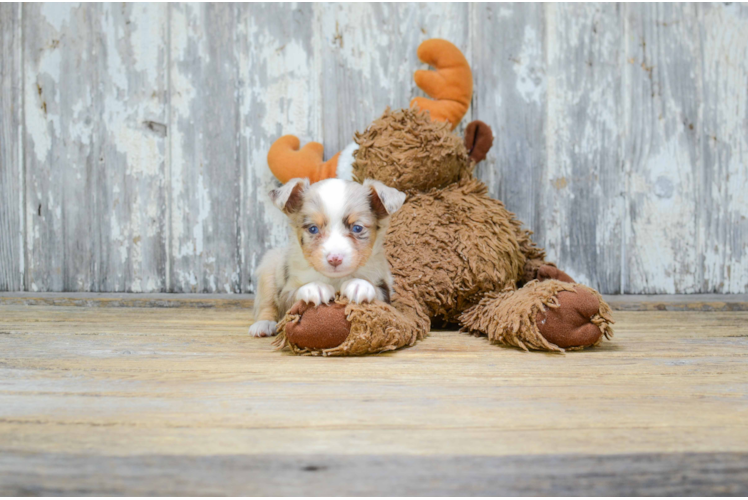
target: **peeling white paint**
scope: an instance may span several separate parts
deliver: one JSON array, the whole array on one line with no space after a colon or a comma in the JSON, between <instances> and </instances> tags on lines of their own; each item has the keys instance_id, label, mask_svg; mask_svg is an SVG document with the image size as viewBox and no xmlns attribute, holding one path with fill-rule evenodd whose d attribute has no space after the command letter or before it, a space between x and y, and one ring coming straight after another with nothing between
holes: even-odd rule
<instances>
[{"instance_id":1,"label":"peeling white paint","mask_svg":"<svg viewBox=\"0 0 748 500\"><path fill-rule=\"evenodd\" d=\"M704 288L721 292L748 293L748 194L748 96L744 86L748 80L748 14L743 6L737 4L723 5L708 5L704 12L704 26L703 49L705 65L704 76L704 94L709 101L705 106L703 133L708 154L704 167L712 169L714 181L703 187L713 199L722 201L719 206L711 207L702 218L705 236L703 245L704 261ZM711 158L714 164L706 163Z\"/></svg>"},{"instance_id":2,"label":"peeling white paint","mask_svg":"<svg viewBox=\"0 0 748 500\"><path fill-rule=\"evenodd\" d=\"M704 239L698 224L703 208L698 206L699 179L703 171L703 159L694 131L698 129L701 118L697 101L701 91L702 80L695 76L692 68L699 65L701 55L698 41L691 36L698 28L697 13L693 6L672 4L659 6L630 5L625 18L633 35L626 49L626 71L630 74L627 106L632 107L626 149L632 152L627 193L628 208L626 225L627 287L645 293L694 293L701 290L703 270L699 258ZM676 18L680 21L669 26L656 37L652 34L655 20L665 22ZM657 196L657 182L674 185L672 196ZM653 54L665 54L654 65Z\"/></svg>"},{"instance_id":3,"label":"peeling white paint","mask_svg":"<svg viewBox=\"0 0 748 500\"><path fill-rule=\"evenodd\" d=\"M163 5L144 3L132 3L133 32L131 39L131 45L133 56L132 62L134 70L145 74L149 82L156 82L159 78L159 66L161 55L161 50L164 45L164 30L163 22L166 18L166 12L167 6Z\"/></svg>"},{"instance_id":4,"label":"peeling white paint","mask_svg":"<svg viewBox=\"0 0 748 500\"><path fill-rule=\"evenodd\" d=\"M634 266L648 283L657 283L658 293L694 293L697 289L697 275L696 218L695 207L688 196L694 189L692 177L684 172L683 166L689 164L689 158L684 156L684 147L677 138L671 138L659 152L646 159L640 170L646 177L635 171L632 181L632 195L637 202L639 215L633 220L631 230L637 244L640 263ZM656 183L659 178L666 178L675 184L674 195L669 197L657 196Z\"/></svg>"},{"instance_id":5,"label":"peeling white paint","mask_svg":"<svg viewBox=\"0 0 748 500\"><path fill-rule=\"evenodd\" d=\"M49 153L52 142L50 134L50 124L54 134L59 137L60 131L59 115L52 113L51 109L59 105L59 88L50 89L45 83L46 79L56 81L61 71L61 54L59 50L46 50L41 53L38 66L34 66L32 61L26 61L24 90L25 96L25 123L28 136L33 142L34 152L39 162L45 162Z\"/></svg>"},{"instance_id":6,"label":"peeling white paint","mask_svg":"<svg viewBox=\"0 0 748 500\"><path fill-rule=\"evenodd\" d=\"M128 72L130 68L126 66L120 55L118 48L118 43L123 37L122 26L115 24L115 18L108 12L101 16L102 28L102 34L105 38L104 42L107 48L106 55L107 71L106 76L109 84L114 86L112 97L119 98L128 91ZM104 4L105 11L121 8L119 4Z\"/></svg>"},{"instance_id":7,"label":"peeling white paint","mask_svg":"<svg viewBox=\"0 0 748 500\"><path fill-rule=\"evenodd\" d=\"M517 76L516 84L518 93L529 103L541 104L543 98L545 94L545 75L543 69L532 64L528 61L536 61L541 55L539 49L542 45L539 42L539 36L533 28L534 27L527 25L525 29L523 45L516 64L515 69Z\"/></svg>"},{"instance_id":8,"label":"peeling white paint","mask_svg":"<svg viewBox=\"0 0 748 500\"><path fill-rule=\"evenodd\" d=\"M266 84L255 90L262 93L268 104L267 111L262 121L262 125L265 130L274 131L279 123L284 123L291 130L303 130L307 128L312 108L311 82L309 76L307 62L310 56L298 42L291 40L281 49L274 49L268 44L263 44L266 48L265 54L268 71Z\"/></svg>"},{"instance_id":9,"label":"peeling white paint","mask_svg":"<svg viewBox=\"0 0 748 500\"><path fill-rule=\"evenodd\" d=\"M41 9L41 14L46 22L53 26L55 30L59 32L65 24L69 23L70 18L74 10L78 8L81 4L72 2L68 3L56 2L51 3L47 2L42 4Z\"/></svg>"}]
</instances>

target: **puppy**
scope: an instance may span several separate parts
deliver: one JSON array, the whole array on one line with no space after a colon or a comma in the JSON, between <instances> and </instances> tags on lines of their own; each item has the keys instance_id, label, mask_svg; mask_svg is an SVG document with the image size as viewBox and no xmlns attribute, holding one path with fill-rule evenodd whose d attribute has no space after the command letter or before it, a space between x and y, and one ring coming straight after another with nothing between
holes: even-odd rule
<instances>
[{"instance_id":1,"label":"puppy","mask_svg":"<svg viewBox=\"0 0 748 500\"><path fill-rule=\"evenodd\" d=\"M266 254L258 267L254 317L256 322L248 329L251 336L262 337L275 335L277 322L295 302L301 300L316 306L333 300L337 291L354 303L368 302L377 299L389 303L392 278L383 247L384 237L392 214L401 207L406 195L375 180L366 180L363 185L348 180L328 179L310 185L308 179L292 179L282 187L269 193L273 203L287 215L295 235L287 248L272 250Z\"/></svg>"}]
</instances>

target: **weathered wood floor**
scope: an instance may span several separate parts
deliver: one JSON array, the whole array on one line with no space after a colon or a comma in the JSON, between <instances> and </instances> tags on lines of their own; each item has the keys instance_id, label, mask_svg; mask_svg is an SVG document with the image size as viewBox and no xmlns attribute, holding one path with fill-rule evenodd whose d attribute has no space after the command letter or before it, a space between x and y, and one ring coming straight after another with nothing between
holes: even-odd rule
<instances>
[{"instance_id":1,"label":"weathered wood floor","mask_svg":"<svg viewBox=\"0 0 748 500\"><path fill-rule=\"evenodd\" d=\"M748 494L748 312L616 312L616 339L594 350L558 355L522 352L490 345L485 339L438 331L416 347L385 355L347 359L298 357L273 351L270 340L246 337L251 313L239 308L201 309L102 308L0 305L0 494L207 494L354 494L386 495L407 494Z\"/></svg>"}]
</instances>

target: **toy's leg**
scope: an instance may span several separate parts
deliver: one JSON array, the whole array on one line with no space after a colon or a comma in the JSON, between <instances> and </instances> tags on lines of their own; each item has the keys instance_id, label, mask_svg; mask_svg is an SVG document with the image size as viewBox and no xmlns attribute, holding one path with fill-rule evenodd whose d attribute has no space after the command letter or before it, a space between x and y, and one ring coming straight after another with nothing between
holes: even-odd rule
<instances>
[{"instance_id":1,"label":"toy's leg","mask_svg":"<svg viewBox=\"0 0 748 500\"><path fill-rule=\"evenodd\" d=\"M332 304L316 307L300 302L295 304L278 326L279 337L275 344L282 348L289 347L295 354L307 354L331 356L352 356L384 352L411 345L427 336L430 323L418 304L403 300L396 300L392 305L377 301L365 304L353 304L340 299Z\"/></svg>"},{"instance_id":2,"label":"toy's leg","mask_svg":"<svg viewBox=\"0 0 748 500\"><path fill-rule=\"evenodd\" d=\"M504 292L489 294L477 304L463 313L460 320L466 331L487 335L492 342L528 349L559 351L566 349L577 349L597 345L605 338L612 337L610 309L597 291L583 285L551 279L544 281L533 281L518 290L508 290Z\"/></svg>"},{"instance_id":3,"label":"toy's leg","mask_svg":"<svg viewBox=\"0 0 748 500\"><path fill-rule=\"evenodd\" d=\"M524 230L519 233L519 241L520 251L525 255L525 262L522 275L520 276L518 285L521 286L534 280L544 281L550 279L555 279L563 282L574 283L575 281L568 275L556 267L554 263L546 261L545 251L537 246L531 237L532 233L528 231Z\"/></svg>"},{"instance_id":4,"label":"toy's leg","mask_svg":"<svg viewBox=\"0 0 748 500\"><path fill-rule=\"evenodd\" d=\"M555 264L546 262L542 259L528 259L525 264L524 271L524 276L520 283L520 284L524 284L536 279L540 281L545 281L550 279L554 279L568 283L575 283L575 281L567 274L556 267Z\"/></svg>"}]
</instances>

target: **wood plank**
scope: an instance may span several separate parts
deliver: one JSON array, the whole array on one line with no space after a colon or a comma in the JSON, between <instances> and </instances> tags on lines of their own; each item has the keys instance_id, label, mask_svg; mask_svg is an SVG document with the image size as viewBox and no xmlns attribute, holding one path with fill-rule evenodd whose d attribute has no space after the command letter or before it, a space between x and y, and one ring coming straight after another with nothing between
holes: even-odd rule
<instances>
[{"instance_id":1,"label":"wood plank","mask_svg":"<svg viewBox=\"0 0 748 500\"><path fill-rule=\"evenodd\" d=\"M267 193L280 184L269 171L266 159L268 150L274 141L283 135L290 134L298 136L303 143L322 140L321 121L322 114L320 61L315 47L317 37L312 4L250 4L241 9L239 41L240 104L241 122L240 164L245 176L242 187L240 227L241 253L240 282L242 292L254 291L254 276L257 265L267 249L286 245L288 241L288 223L286 218L270 201Z\"/></svg>"},{"instance_id":2,"label":"wood plank","mask_svg":"<svg viewBox=\"0 0 748 500\"><path fill-rule=\"evenodd\" d=\"M322 89L322 132L326 158L330 157L352 142L354 133L363 130L389 106L393 109L408 107L412 97L425 94L416 91L413 76L414 70L426 67L418 61L416 50L421 41L432 38L445 38L455 44L470 60L471 52L467 27L469 18L468 4L428 4L341 4L321 3L314 6L323 80Z\"/></svg>"},{"instance_id":3,"label":"wood plank","mask_svg":"<svg viewBox=\"0 0 748 500\"><path fill-rule=\"evenodd\" d=\"M69 454L34 454L10 453L0 457L0 494L7 496L120 495L137 496L422 496L688 496L696 494L706 496L745 496L748 492L746 480L748 454L672 454L626 455L603 457L591 455L561 455L546 457L483 457L479 456L417 457L398 455L355 456L327 455L292 456L282 455L226 455L210 457L151 456L147 457L99 457L95 459Z\"/></svg>"},{"instance_id":4,"label":"wood plank","mask_svg":"<svg viewBox=\"0 0 748 500\"><path fill-rule=\"evenodd\" d=\"M746 451L748 440L745 401L746 340L743 327L747 313L619 313L617 339L594 350L563 356L527 353L491 346L483 339L439 331L414 348L383 356L329 360L282 355L273 351L269 340L246 337L247 311L149 310L3 307L2 385L0 389L0 440L9 449L43 453L74 449L82 438L89 453L104 453L115 441L131 439L119 454L164 453L187 454L305 452L350 453L348 439L361 440L360 452L426 454L490 454L621 453ZM182 443L164 437L181 435L189 428L194 437ZM132 428L140 429L139 438L132 441Z\"/></svg>"},{"instance_id":5,"label":"wood plank","mask_svg":"<svg viewBox=\"0 0 748 500\"><path fill-rule=\"evenodd\" d=\"M2 112L0 116L0 291L19 291L24 289L24 260L25 237L23 188L24 180L22 134L23 93L22 50L22 9L20 3L2 3L0 7L0 108Z\"/></svg>"},{"instance_id":6,"label":"wood plank","mask_svg":"<svg viewBox=\"0 0 748 500\"><path fill-rule=\"evenodd\" d=\"M94 169L96 196L92 217L98 232L91 257L94 268L92 291L155 292L166 291L166 256L167 193L165 184L168 141L168 51L167 46L168 14L166 5L147 4L103 5L96 33L102 40L105 52L98 62L100 101L97 112L101 124L97 141L101 149L98 167Z\"/></svg>"},{"instance_id":7,"label":"wood plank","mask_svg":"<svg viewBox=\"0 0 748 500\"><path fill-rule=\"evenodd\" d=\"M171 97L170 176L169 180L171 217L169 292L240 292L241 248L240 236L241 196L244 174L240 161L241 113L237 103L240 93L240 53L236 44L239 30L240 6L231 4L171 4L170 9L170 93Z\"/></svg>"},{"instance_id":8,"label":"wood plank","mask_svg":"<svg viewBox=\"0 0 748 500\"><path fill-rule=\"evenodd\" d=\"M95 178L93 173L100 159L96 138L100 124L94 120L99 102L97 59L85 56L94 53L97 42L97 33L91 23L98 22L99 7L93 6L31 4L24 6L25 156L27 174L27 211L30 216L28 227L29 277L29 290L78 291L91 290L93 263L91 257L95 230L88 217L94 213L95 198L92 194ZM80 108L77 113L72 108L77 102Z\"/></svg>"},{"instance_id":9,"label":"wood plank","mask_svg":"<svg viewBox=\"0 0 748 500\"><path fill-rule=\"evenodd\" d=\"M252 309L254 300L253 295L231 294L188 293L182 294L160 293L144 293L140 294L126 293L57 293L53 292L41 293L15 292L2 292L0 296L0 304L15 305L29 305L92 307L140 307L147 308L152 307L159 308L164 307L231 308ZM748 310L748 299L745 306Z\"/></svg>"},{"instance_id":10,"label":"wood plank","mask_svg":"<svg viewBox=\"0 0 748 500\"><path fill-rule=\"evenodd\" d=\"M615 4L549 4L544 7L547 32L547 118L545 140L547 162L538 186L538 198L543 216L538 222L549 259L580 282L596 288L603 293L619 293L621 289L621 249L624 243L623 227L625 207L624 200L625 179L619 164L623 151L620 117L622 88L620 76L623 64L623 22L619 6Z\"/></svg>"},{"instance_id":11,"label":"wood plank","mask_svg":"<svg viewBox=\"0 0 748 500\"><path fill-rule=\"evenodd\" d=\"M272 350L271 340L246 337L250 312L237 309L128 309L0 305L0 492L27 492L236 493L300 493L317 480L341 491L376 492L378 487L415 492L445 492L458 485L443 478L484 478L473 483L477 492L613 491L664 494L691 491L732 493L745 492L748 437L746 312L618 312L615 339L595 349L563 355L529 353L490 345L485 339L439 330L412 348L377 356L333 359L298 357ZM252 480L263 471L282 480Z\"/></svg>"},{"instance_id":12,"label":"wood plank","mask_svg":"<svg viewBox=\"0 0 748 500\"><path fill-rule=\"evenodd\" d=\"M29 234L29 289L44 291L163 291L165 262L164 231L165 217L163 188L166 122L165 8L156 6L124 6L35 4L24 6L25 108L28 230Z\"/></svg>"},{"instance_id":13,"label":"wood plank","mask_svg":"<svg viewBox=\"0 0 748 500\"><path fill-rule=\"evenodd\" d=\"M471 4L471 42L473 56L471 62L474 77L473 118L482 120L492 127L495 138L493 147L485 161L478 165L476 175L488 185L491 195L503 201L509 210L515 213L526 228L536 232L536 239L540 245L546 240L541 219L540 187L543 181L543 167L546 162L546 145L545 132L547 95L546 86L547 72L546 68L544 7L539 4Z\"/></svg>"},{"instance_id":14,"label":"wood plank","mask_svg":"<svg viewBox=\"0 0 748 500\"><path fill-rule=\"evenodd\" d=\"M725 4L706 4L700 7L700 36L704 61L702 78L703 86L703 106L701 128L704 167L699 185L699 226L702 233L699 257L703 275L699 288L702 292L745 293L748 289L748 155L748 136L745 131L748 120L748 91L745 83L748 79L748 5L737 3Z\"/></svg>"},{"instance_id":15,"label":"wood plank","mask_svg":"<svg viewBox=\"0 0 748 500\"><path fill-rule=\"evenodd\" d=\"M701 208L697 195L703 169L700 107L703 90L699 69L703 62L698 34L700 30L698 7L693 4L628 4L623 7L626 38L624 79L624 127L628 132L625 139L624 169L627 180L627 202L622 292L627 293L693 293L701 291L702 266L698 263L702 237L698 224Z\"/></svg>"},{"instance_id":16,"label":"wood plank","mask_svg":"<svg viewBox=\"0 0 748 500\"><path fill-rule=\"evenodd\" d=\"M624 311L742 311L748 311L748 294L691 294L687 295L607 295L603 297L613 310Z\"/></svg>"}]
</instances>

